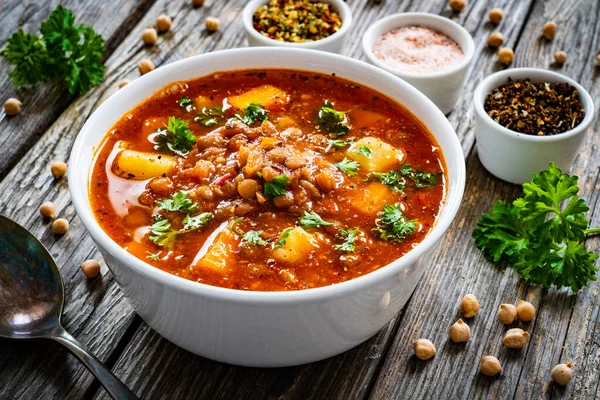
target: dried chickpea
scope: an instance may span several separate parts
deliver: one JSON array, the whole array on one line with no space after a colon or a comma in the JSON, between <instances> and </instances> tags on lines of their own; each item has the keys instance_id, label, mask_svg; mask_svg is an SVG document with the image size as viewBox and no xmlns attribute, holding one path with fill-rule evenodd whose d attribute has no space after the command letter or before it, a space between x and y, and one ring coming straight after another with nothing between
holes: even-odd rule
<instances>
[{"instance_id":1,"label":"dried chickpea","mask_svg":"<svg viewBox=\"0 0 600 400\"><path fill-rule=\"evenodd\" d=\"M498 59L500 63L506 65L510 65L513 61L514 57L514 53L512 49L508 48L505 47L500 49L497 54L498 54Z\"/></svg>"},{"instance_id":2,"label":"dried chickpea","mask_svg":"<svg viewBox=\"0 0 600 400\"><path fill-rule=\"evenodd\" d=\"M8 98L4 104L4 110L6 114L7 115L12 116L18 114L20 111L22 106L22 102L15 98Z\"/></svg>"},{"instance_id":3,"label":"dried chickpea","mask_svg":"<svg viewBox=\"0 0 600 400\"><path fill-rule=\"evenodd\" d=\"M475 316L479 310L480 306L478 301L474 294L468 294L463 297L461 304L461 310L465 318L471 318Z\"/></svg>"},{"instance_id":4,"label":"dried chickpea","mask_svg":"<svg viewBox=\"0 0 600 400\"><path fill-rule=\"evenodd\" d=\"M500 47L504 42L504 37L502 33L498 32L494 32L488 37L487 44L492 47Z\"/></svg>"},{"instance_id":5,"label":"dried chickpea","mask_svg":"<svg viewBox=\"0 0 600 400\"><path fill-rule=\"evenodd\" d=\"M118 84L119 89L124 87L125 86L131 82L128 80L124 80L122 81Z\"/></svg>"},{"instance_id":6,"label":"dried chickpea","mask_svg":"<svg viewBox=\"0 0 600 400\"><path fill-rule=\"evenodd\" d=\"M41 215L45 218L54 218L56 209L55 205L51 202L45 202L39 207L39 211Z\"/></svg>"},{"instance_id":7,"label":"dried chickpea","mask_svg":"<svg viewBox=\"0 0 600 400\"><path fill-rule=\"evenodd\" d=\"M158 35L156 31L153 27L149 27L145 29L144 30L142 34L142 39L145 45L154 45L158 39Z\"/></svg>"},{"instance_id":8,"label":"dried chickpea","mask_svg":"<svg viewBox=\"0 0 600 400\"><path fill-rule=\"evenodd\" d=\"M596 57L596 64L599 68L600 66L600 55L599 53Z\"/></svg>"},{"instance_id":9,"label":"dried chickpea","mask_svg":"<svg viewBox=\"0 0 600 400\"><path fill-rule=\"evenodd\" d=\"M510 304L501 304L498 311L497 315L500 322L506 325L513 323L517 316L517 309L514 305Z\"/></svg>"},{"instance_id":10,"label":"dried chickpea","mask_svg":"<svg viewBox=\"0 0 600 400\"><path fill-rule=\"evenodd\" d=\"M218 30L220 26L220 20L214 17L208 17L205 21L205 26L207 31L212 32L214 32Z\"/></svg>"},{"instance_id":11,"label":"dried chickpea","mask_svg":"<svg viewBox=\"0 0 600 400\"><path fill-rule=\"evenodd\" d=\"M162 13L160 14L159 14L156 21L156 25L159 32L166 32L170 30L172 25L172 21L170 17L167 15Z\"/></svg>"},{"instance_id":12,"label":"dried chickpea","mask_svg":"<svg viewBox=\"0 0 600 400\"><path fill-rule=\"evenodd\" d=\"M500 374L502 370L501 364L497 358L493 356L486 356L482 358L481 365L480 369L481 373L487 376L494 376Z\"/></svg>"},{"instance_id":13,"label":"dried chickpea","mask_svg":"<svg viewBox=\"0 0 600 400\"><path fill-rule=\"evenodd\" d=\"M50 166L51 172L54 177L54 178L58 179L62 177L66 174L67 170L67 165L65 162L59 161L55 161L57 162L52 162Z\"/></svg>"},{"instance_id":14,"label":"dried chickpea","mask_svg":"<svg viewBox=\"0 0 600 400\"><path fill-rule=\"evenodd\" d=\"M504 338L502 342L504 346L516 349L520 349L524 347L528 344L530 337L529 333L524 331L519 328L514 328L507 331Z\"/></svg>"},{"instance_id":15,"label":"dried chickpea","mask_svg":"<svg viewBox=\"0 0 600 400\"><path fill-rule=\"evenodd\" d=\"M450 331L450 337L453 342L458 343L467 342L470 337L470 328L462 319L458 319L456 323L451 326Z\"/></svg>"},{"instance_id":16,"label":"dried chickpea","mask_svg":"<svg viewBox=\"0 0 600 400\"><path fill-rule=\"evenodd\" d=\"M560 64L564 64L566 62L567 58L567 53L564 51L558 51L553 54L554 60L555 58L556 63Z\"/></svg>"},{"instance_id":17,"label":"dried chickpea","mask_svg":"<svg viewBox=\"0 0 600 400\"><path fill-rule=\"evenodd\" d=\"M554 382L562 386L567 385L570 381L572 377L572 367L570 363L565 364L559 364L554 367L551 372L551 376Z\"/></svg>"},{"instance_id":18,"label":"dried chickpea","mask_svg":"<svg viewBox=\"0 0 600 400\"><path fill-rule=\"evenodd\" d=\"M63 235L67 233L69 227L69 223L66 219L60 218L54 221L52 225L52 232L59 235Z\"/></svg>"},{"instance_id":19,"label":"dried chickpea","mask_svg":"<svg viewBox=\"0 0 600 400\"><path fill-rule=\"evenodd\" d=\"M100 267L99 263L95 260L87 260L81 264L81 269L83 273L84 273L86 277L91 279L96 277L99 275L100 271Z\"/></svg>"},{"instance_id":20,"label":"dried chickpea","mask_svg":"<svg viewBox=\"0 0 600 400\"><path fill-rule=\"evenodd\" d=\"M545 38L551 41L554 37L557 29L557 24L553 21L548 21L550 22L545 23L542 28L542 33Z\"/></svg>"},{"instance_id":21,"label":"dried chickpea","mask_svg":"<svg viewBox=\"0 0 600 400\"><path fill-rule=\"evenodd\" d=\"M192 0L192 5L195 6L202 6L204 4L205 0Z\"/></svg>"},{"instance_id":22,"label":"dried chickpea","mask_svg":"<svg viewBox=\"0 0 600 400\"><path fill-rule=\"evenodd\" d=\"M517 314L520 320L523 321L531 321L534 317L536 313L536 309L535 308L531 303L521 300L520 300L518 305L516 308Z\"/></svg>"},{"instance_id":23,"label":"dried chickpea","mask_svg":"<svg viewBox=\"0 0 600 400\"><path fill-rule=\"evenodd\" d=\"M503 17L503 11L499 8L492 8L494 9L490 10L488 16L491 22L497 25L498 24L500 23Z\"/></svg>"},{"instance_id":24,"label":"dried chickpea","mask_svg":"<svg viewBox=\"0 0 600 400\"><path fill-rule=\"evenodd\" d=\"M466 1L464 0L450 0L449 3L450 8L455 12L459 12L464 9L466 5Z\"/></svg>"},{"instance_id":25,"label":"dried chickpea","mask_svg":"<svg viewBox=\"0 0 600 400\"><path fill-rule=\"evenodd\" d=\"M436 355L436 349L433 343L427 339L418 339L413 343L413 347L415 354L415 356L421 360L428 360Z\"/></svg>"},{"instance_id":26,"label":"dried chickpea","mask_svg":"<svg viewBox=\"0 0 600 400\"><path fill-rule=\"evenodd\" d=\"M147 59L142 59L138 64L138 69L141 75L143 75L155 69L155 67L151 60Z\"/></svg>"}]
</instances>

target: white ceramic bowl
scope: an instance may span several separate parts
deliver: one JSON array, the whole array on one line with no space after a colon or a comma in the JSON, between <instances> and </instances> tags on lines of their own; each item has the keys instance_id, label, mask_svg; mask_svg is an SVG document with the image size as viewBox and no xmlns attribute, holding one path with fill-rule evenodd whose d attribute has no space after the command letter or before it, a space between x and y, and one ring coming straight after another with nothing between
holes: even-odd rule
<instances>
[{"instance_id":1,"label":"white ceramic bowl","mask_svg":"<svg viewBox=\"0 0 600 400\"><path fill-rule=\"evenodd\" d=\"M110 97L93 113L80 132L72 149L69 168L69 187L75 209L104 257L116 280L140 316L157 332L172 342L194 353L216 360L238 365L275 367L302 364L330 357L356 346L376 333L396 315L408 299L427 265L420 265L416 262L425 254L432 252L454 218L462 198L465 181L465 166L462 150L452 126L432 102L411 86L394 76L366 63L335 54L302 49L276 48L247 48L214 52L185 59L157 69L137 79ZM285 68L334 74L372 88L402 103L424 123L436 138L446 159L449 188L443 208L435 225L425 239L403 257L387 266L359 278L327 287L287 292L260 292L242 291L211 286L180 278L149 265L125 251L101 229L91 210L88 195L89 177L95 151L106 134L119 118L148 97L174 81L186 80L233 68Z\"/></svg>"},{"instance_id":2,"label":"white ceramic bowl","mask_svg":"<svg viewBox=\"0 0 600 400\"><path fill-rule=\"evenodd\" d=\"M573 80L563 75L547 70L532 68L515 68L494 73L482 81L478 86L474 95L474 102L476 122L476 137L477 149L480 160L486 169L498 178L512 183L521 184L531 180L531 174L547 169L551 161L564 171L569 171L586 132L594 117L594 105L591 97L583 87ZM583 121L573 129L564 133L551 136L536 136L519 133L506 128L495 122L484 110L484 103L487 96L492 90L507 83L509 78L514 80L528 78L535 82L566 82L573 86L579 91L580 99L585 110L585 115Z\"/></svg>"},{"instance_id":3,"label":"white ceramic bowl","mask_svg":"<svg viewBox=\"0 0 600 400\"><path fill-rule=\"evenodd\" d=\"M284 42L275 40L264 36L254 29L252 21L254 12L261 6L268 3L270 0L252 0L244 7L242 18L243 24L248 42L250 46L274 46L300 48L318 50L336 53L341 53L347 35L352 23L352 14L350 9L344 0L320 0L332 5L339 14L342 21L342 25L339 31L326 38L317 41L297 43Z\"/></svg>"},{"instance_id":4,"label":"white ceramic bowl","mask_svg":"<svg viewBox=\"0 0 600 400\"><path fill-rule=\"evenodd\" d=\"M474 54L475 47L472 37L463 27L447 18L428 13L411 12L391 15L376 22L364 33L362 41L363 50L369 62L403 79L418 89L433 101L444 114L448 114L456 104L458 96L461 90ZM424 26L444 34L456 42L463 49L464 57L459 62L439 72L425 73L411 73L398 70L388 65L376 57L372 51L374 43L384 34L394 29L406 26Z\"/></svg>"}]
</instances>

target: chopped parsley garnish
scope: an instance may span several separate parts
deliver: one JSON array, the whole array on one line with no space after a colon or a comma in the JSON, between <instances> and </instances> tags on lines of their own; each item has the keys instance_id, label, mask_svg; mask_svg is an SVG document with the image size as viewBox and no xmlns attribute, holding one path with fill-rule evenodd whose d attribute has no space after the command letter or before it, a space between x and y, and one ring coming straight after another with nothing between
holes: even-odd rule
<instances>
[{"instance_id":1,"label":"chopped parsley garnish","mask_svg":"<svg viewBox=\"0 0 600 400\"><path fill-rule=\"evenodd\" d=\"M268 120L268 116L269 110L266 109L261 105L257 103L252 103L244 108L243 115L238 112L234 116L247 125L251 125L258 121Z\"/></svg>"},{"instance_id":2,"label":"chopped parsley garnish","mask_svg":"<svg viewBox=\"0 0 600 400\"><path fill-rule=\"evenodd\" d=\"M156 253L152 253L148 251L147 252L147 256L146 258L152 261L160 262L161 261L160 252Z\"/></svg>"},{"instance_id":3,"label":"chopped parsley garnish","mask_svg":"<svg viewBox=\"0 0 600 400\"><path fill-rule=\"evenodd\" d=\"M188 97L186 95L179 100L178 101L178 105L182 108L187 112L190 112L195 110L196 109L195 104L195 102Z\"/></svg>"},{"instance_id":4,"label":"chopped parsley garnish","mask_svg":"<svg viewBox=\"0 0 600 400\"><path fill-rule=\"evenodd\" d=\"M343 229L339 232L341 237L345 239L344 243L334 245L334 249L339 251L350 252L355 252L355 244L359 230L358 227L354 229Z\"/></svg>"},{"instance_id":5,"label":"chopped parsley garnish","mask_svg":"<svg viewBox=\"0 0 600 400\"><path fill-rule=\"evenodd\" d=\"M156 138L159 150L164 151L172 151L183 155L187 153L191 150L192 146L196 144L196 139L194 134L189 128L185 121L179 118L174 117L170 117L166 129L160 130Z\"/></svg>"},{"instance_id":6,"label":"chopped parsley garnish","mask_svg":"<svg viewBox=\"0 0 600 400\"><path fill-rule=\"evenodd\" d=\"M403 175L402 175L397 171L390 171L386 173L382 173L374 172L371 175L379 180L384 184L388 186L392 191L398 192L402 192L404 189L406 184L406 180Z\"/></svg>"},{"instance_id":7,"label":"chopped parsley garnish","mask_svg":"<svg viewBox=\"0 0 600 400\"><path fill-rule=\"evenodd\" d=\"M406 164L399 169L399 173L408 178L412 180L417 188L421 188L428 187L436 185L439 173L429 173L425 172L421 169L416 170L409 165L411 164Z\"/></svg>"},{"instance_id":8,"label":"chopped parsley garnish","mask_svg":"<svg viewBox=\"0 0 600 400\"><path fill-rule=\"evenodd\" d=\"M329 133L338 136L346 135L350 129L349 120L345 112L334 110L334 104L329 100L325 100L324 104L318 108L317 117L317 124L327 130Z\"/></svg>"},{"instance_id":9,"label":"chopped parsley garnish","mask_svg":"<svg viewBox=\"0 0 600 400\"><path fill-rule=\"evenodd\" d=\"M286 228L283 232L279 240L275 243L275 247L279 247L285 245L287 242L287 238L289 237L291 229L293 228Z\"/></svg>"},{"instance_id":10,"label":"chopped parsley garnish","mask_svg":"<svg viewBox=\"0 0 600 400\"><path fill-rule=\"evenodd\" d=\"M310 213L305 211L303 216L299 217L299 221L302 227L306 229L314 228L318 228L324 226L330 226L334 224L323 220L316 212L312 211Z\"/></svg>"},{"instance_id":11,"label":"chopped parsley garnish","mask_svg":"<svg viewBox=\"0 0 600 400\"><path fill-rule=\"evenodd\" d=\"M172 229L169 220L158 217L150 229L150 234L148 238L154 243L159 246L165 247L170 246L177 237L179 235L194 231L203 227L212 221L213 217L212 213L203 213L193 217L187 215L183 221L183 229L177 230Z\"/></svg>"},{"instance_id":12,"label":"chopped parsley garnish","mask_svg":"<svg viewBox=\"0 0 600 400\"><path fill-rule=\"evenodd\" d=\"M231 225L231 227L230 229L235 233L241 236L243 235L243 232L237 228L237 224L243 220L243 218L241 217L235 218Z\"/></svg>"},{"instance_id":13,"label":"chopped parsley garnish","mask_svg":"<svg viewBox=\"0 0 600 400\"><path fill-rule=\"evenodd\" d=\"M211 213L201 213L201 214L194 216L187 215L183 220L184 230L188 231L197 229L202 227L209 223L212 220L213 216Z\"/></svg>"},{"instance_id":14,"label":"chopped parsley garnish","mask_svg":"<svg viewBox=\"0 0 600 400\"><path fill-rule=\"evenodd\" d=\"M197 208L198 204L189 199L189 194L183 191L179 191L171 196L170 198L157 201L156 204L162 209L166 211L180 211L189 214L193 213Z\"/></svg>"},{"instance_id":15,"label":"chopped parsley garnish","mask_svg":"<svg viewBox=\"0 0 600 400\"><path fill-rule=\"evenodd\" d=\"M282 195L286 193L286 188L290 183L289 177L285 173L273 178L273 180L269 182L264 182L263 190L265 197L276 197Z\"/></svg>"},{"instance_id":16,"label":"chopped parsley garnish","mask_svg":"<svg viewBox=\"0 0 600 400\"><path fill-rule=\"evenodd\" d=\"M370 158L372 153L371 149L369 147L365 146L361 146L356 149L356 153L357 153L364 156L366 158Z\"/></svg>"},{"instance_id":17,"label":"chopped parsley garnish","mask_svg":"<svg viewBox=\"0 0 600 400\"><path fill-rule=\"evenodd\" d=\"M193 120L206 127L211 127L224 122L225 118L223 107L219 106L216 106L211 108L203 107Z\"/></svg>"},{"instance_id":18,"label":"chopped parsley garnish","mask_svg":"<svg viewBox=\"0 0 600 400\"><path fill-rule=\"evenodd\" d=\"M255 230L251 230L247 232L242 236L243 240L251 244L258 246L263 246L267 244L268 242L261 238L260 236L263 232L262 230L254 231Z\"/></svg>"},{"instance_id":19,"label":"chopped parsley garnish","mask_svg":"<svg viewBox=\"0 0 600 400\"><path fill-rule=\"evenodd\" d=\"M359 167L360 164L358 162L347 159L349 158L344 158L341 162L334 164L335 166L343 172L350 176L354 176L357 175L357 171Z\"/></svg>"},{"instance_id":20,"label":"chopped parsley garnish","mask_svg":"<svg viewBox=\"0 0 600 400\"><path fill-rule=\"evenodd\" d=\"M403 241L410 235L414 233L417 227L417 221L409 220L402 212L398 204L393 204L391 205L386 205L383 211L378 214L379 218L373 231L378 233L381 239L392 242Z\"/></svg>"},{"instance_id":21,"label":"chopped parsley garnish","mask_svg":"<svg viewBox=\"0 0 600 400\"><path fill-rule=\"evenodd\" d=\"M349 145L353 144L353 140L345 141L341 139L327 139L327 143L331 146L337 149L342 149Z\"/></svg>"}]
</instances>

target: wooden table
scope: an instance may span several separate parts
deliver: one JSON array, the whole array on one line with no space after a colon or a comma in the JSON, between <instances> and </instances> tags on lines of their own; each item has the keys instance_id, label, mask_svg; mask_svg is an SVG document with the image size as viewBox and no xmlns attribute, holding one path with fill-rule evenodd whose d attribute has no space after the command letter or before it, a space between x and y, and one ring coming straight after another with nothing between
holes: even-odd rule
<instances>
[{"instance_id":1,"label":"wooden table","mask_svg":"<svg viewBox=\"0 0 600 400\"><path fill-rule=\"evenodd\" d=\"M395 319L365 344L331 359L304 366L266 370L235 367L207 360L177 348L156 334L135 314L104 264L101 279L87 281L78 268L84 259L101 258L70 204L66 178L55 182L49 171L50 160L66 160L79 129L98 105L117 90L118 81L138 77L136 65L141 58L151 58L157 66L197 54L246 45L240 17L244 1L207 0L205 6L194 9L187 0L123 0L119 1L65 0L61 3L75 12L79 22L90 24L107 39L105 81L82 97L69 96L64 85L55 82L17 90L7 78L8 62L0 60L0 91L3 100L14 95L25 103L21 115L0 120L0 212L26 226L48 247L60 266L66 289L65 326L142 398L153 399L374 398L557 398L600 399L600 284L595 283L575 296L564 290L544 290L521 283L511 269L503 271L487 262L469 237L478 217L498 199L510 200L520 194L520 188L495 179L480 164L474 144L473 89L483 78L502 68L485 40L492 31L501 30L516 54L513 67L533 66L556 70L577 80L597 99L600 89L600 69L593 66L600 47L600 3L596 0L472 0L461 14L451 14L445 0L414 1L410 0L348 0L356 19L344 54L363 59L360 36L373 21L399 11L424 11L446 16L462 24L475 37L476 55L459 102L448 117L461 139L467 163L467 185L462 209L436 252L423 261L429 266L408 304ZM57 399L108 398L98 382L64 350L49 342L19 342L0 340L0 399ZM592 226L600 225L600 156L596 122L588 133L571 172L579 175L582 194L592 209L589 214ZM503 328L496 322L495 309L502 302L514 303L525 297L538 307L537 318L524 326L533 335L529 346L522 351L507 351L501 344ZM34 32L59 1L0 0L0 44L3 48L9 35L20 26ZM483 309L471 322L472 340L464 346L455 345L448 340L447 329L458 316L458 303L465 293L476 293ZM43 201L53 201L72 227L65 237L55 237L36 210ZM173 31L161 36L156 47L141 46L141 30L153 24L160 11L173 17ZM421 362L412 356L412 340L424 336L437 343L438 355L430 362ZM574 365L574 380L563 389L550 383L550 370L556 363L569 361ZM479 360L486 354L497 355L505 370L500 378L488 378L479 374ZM539 37L542 25L550 19L558 23L558 33L551 43ZM203 20L210 15L221 18L221 29L211 36L203 28ZM487 11L500 6L506 15L497 29L487 21ZM552 54L561 48L570 55L564 67L553 63ZM588 248L600 253L600 239L588 239Z\"/></svg>"}]
</instances>

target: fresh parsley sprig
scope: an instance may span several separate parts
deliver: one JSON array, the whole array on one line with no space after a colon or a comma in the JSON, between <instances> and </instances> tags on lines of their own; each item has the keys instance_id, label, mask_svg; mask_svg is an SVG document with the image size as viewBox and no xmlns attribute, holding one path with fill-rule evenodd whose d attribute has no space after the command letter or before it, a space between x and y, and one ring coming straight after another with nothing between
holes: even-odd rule
<instances>
[{"instance_id":1,"label":"fresh parsley sprig","mask_svg":"<svg viewBox=\"0 0 600 400\"><path fill-rule=\"evenodd\" d=\"M271 181L265 181L263 187L263 192L266 197L276 197L282 195L286 193L286 187L291 183L289 178L286 174L282 174L277 176Z\"/></svg>"},{"instance_id":2,"label":"fresh parsley sprig","mask_svg":"<svg viewBox=\"0 0 600 400\"><path fill-rule=\"evenodd\" d=\"M183 229L179 230L173 229L169 220L158 217L150 229L148 239L157 245L163 247L167 247L171 245L179 235L191 232L199 229L205 226L213 220L213 214L209 213L203 213L193 217L187 215L183 221Z\"/></svg>"},{"instance_id":3,"label":"fresh parsley sprig","mask_svg":"<svg viewBox=\"0 0 600 400\"><path fill-rule=\"evenodd\" d=\"M334 224L323 220L316 212L312 211L310 213L305 211L303 215L299 219L301 226L306 229L317 228L325 226L330 226Z\"/></svg>"},{"instance_id":4,"label":"fresh parsley sprig","mask_svg":"<svg viewBox=\"0 0 600 400\"><path fill-rule=\"evenodd\" d=\"M439 173L429 172L425 172L421 169L415 170L409 163L396 170L385 173L372 172L371 176L377 179L387 186L393 191L402 193L407 184L407 178L414 183L415 187L419 189L436 185Z\"/></svg>"},{"instance_id":5,"label":"fresh parsley sprig","mask_svg":"<svg viewBox=\"0 0 600 400\"><path fill-rule=\"evenodd\" d=\"M258 121L268 120L268 116L269 110L265 109L261 104L256 103L252 103L243 109L243 113L239 111L235 113L235 117L239 119L242 122L249 126L253 124Z\"/></svg>"},{"instance_id":6,"label":"fresh parsley sprig","mask_svg":"<svg viewBox=\"0 0 600 400\"><path fill-rule=\"evenodd\" d=\"M335 244L334 247L335 250L347 252L354 252L356 247L355 243L358 237L359 229L355 228L356 229L341 229L339 233L340 236L346 240L341 244Z\"/></svg>"},{"instance_id":7,"label":"fresh parsley sprig","mask_svg":"<svg viewBox=\"0 0 600 400\"><path fill-rule=\"evenodd\" d=\"M334 109L334 104L329 100L325 100L323 105L318 108L317 113L316 121L318 125L326 130L331 134L337 136L341 136L347 134L351 128L349 119L345 112L339 111Z\"/></svg>"},{"instance_id":8,"label":"fresh parsley sprig","mask_svg":"<svg viewBox=\"0 0 600 400\"><path fill-rule=\"evenodd\" d=\"M344 158L341 162L334 164L337 168L346 174L350 176L354 176L358 174L358 170L360 165L358 162L347 159L349 158Z\"/></svg>"},{"instance_id":9,"label":"fresh parsley sprig","mask_svg":"<svg viewBox=\"0 0 600 400\"><path fill-rule=\"evenodd\" d=\"M225 114L222 106L216 106L211 108L203 107L193 120L206 127L214 126L225 121Z\"/></svg>"},{"instance_id":10,"label":"fresh parsley sprig","mask_svg":"<svg viewBox=\"0 0 600 400\"><path fill-rule=\"evenodd\" d=\"M243 240L251 244L258 246L264 246L268 244L268 242L261 238L261 236L260 235L264 232L261 230L256 231L252 230L249 230L251 231L247 231L242 237L242 241Z\"/></svg>"},{"instance_id":11,"label":"fresh parsley sprig","mask_svg":"<svg viewBox=\"0 0 600 400\"><path fill-rule=\"evenodd\" d=\"M327 141L328 145L336 149L341 149L345 148L345 147L353 144L354 142L351 140L346 141L341 139L327 139Z\"/></svg>"},{"instance_id":12,"label":"fresh parsley sprig","mask_svg":"<svg viewBox=\"0 0 600 400\"><path fill-rule=\"evenodd\" d=\"M379 218L376 222L376 227L372 230L377 233L378 233L380 238L387 241L394 242L402 241L415 232L418 222L413 220L409 220L402 212L398 204L393 204L384 206L383 211L378 214Z\"/></svg>"},{"instance_id":13,"label":"fresh parsley sprig","mask_svg":"<svg viewBox=\"0 0 600 400\"><path fill-rule=\"evenodd\" d=\"M194 202L189 198L189 194L183 191L179 191L171 196L170 198L157 201L156 204L162 209L166 211L180 211L189 214L193 213L197 208L198 204Z\"/></svg>"},{"instance_id":14,"label":"fresh parsley sprig","mask_svg":"<svg viewBox=\"0 0 600 400\"><path fill-rule=\"evenodd\" d=\"M196 139L194 133L189 128L186 122L182 119L175 117L170 117L168 121L166 129L160 130L156 136L156 141L158 145L158 149L164 152L168 152L171 151L181 155L187 154L196 143Z\"/></svg>"},{"instance_id":15,"label":"fresh parsley sprig","mask_svg":"<svg viewBox=\"0 0 600 400\"><path fill-rule=\"evenodd\" d=\"M195 110L196 110L195 102L187 96L183 96L183 97L179 99L177 103L181 108L187 112L191 112Z\"/></svg>"},{"instance_id":16,"label":"fresh parsley sprig","mask_svg":"<svg viewBox=\"0 0 600 400\"><path fill-rule=\"evenodd\" d=\"M287 244L287 240L289 236L291 231L294 228L286 228L282 233L280 239L275 243L275 247L279 247L284 245Z\"/></svg>"}]
</instances>

